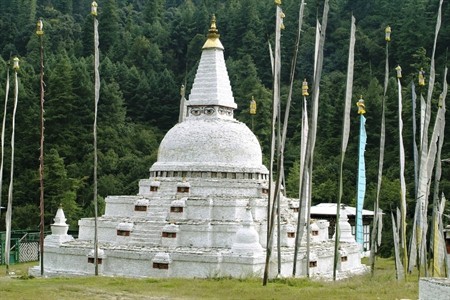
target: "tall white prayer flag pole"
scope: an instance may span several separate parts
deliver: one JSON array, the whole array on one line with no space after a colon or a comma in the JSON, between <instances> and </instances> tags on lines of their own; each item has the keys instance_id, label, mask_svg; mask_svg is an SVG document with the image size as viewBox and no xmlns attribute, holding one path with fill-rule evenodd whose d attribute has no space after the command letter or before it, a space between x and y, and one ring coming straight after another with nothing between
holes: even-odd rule
<instances>
[{"instance_id":1,"label":"tall white prayer flag pole","mask_svg":"<svg viewBox=\"0 0 450 300\"><path fill-rule=\"evenodd\" d=\"M333 273L335 278L336 274L337 262L338 258L339 238L339 216L341 203L343 192L343 168L344 160L349 138L350 128L350 113L351 101L353 90L354 62L354 57L355 35L356 29L354 16L352 14L351 22L351 26L349 47L349 51L347 71L346 91L344 104L343 123L341 149L340 171L339 176L339 193L337 201L336 222L335 228L336 230L335 238L334 255Z\"/></svg>"},{"instance_id":2,"label":"tall white prayer flag pole","mask_svg":"<svg viewBox=\"0 0 450 300\"><path fill-rule=\"evenodd\" d=\"M43 36L44 33L43 28L43 22L40 18L37 23L36 32L39 38L40 44L40 120L41 124L40 149L40 159L39 157L40 164L39 168L40 182L40 243L39 241L40 249L40 270L41 276L45 275L44 274L44 224L45 221L44 216L44 128L44 92L45 94L44 85L44 59Z\"/></svg>"},{"instance_id":3,"label":"tall white prayer flag pole","mask_svg":"<svg viewBox=\"0 0 450 300\"><path fill-rule=\"evenodd\" d=\"M407 255L406 232L406 185L404 173L405 171L405 153L403 141L403 135L402 104L402 87L400 79L402 78L401 67L398 65L396 68L397 79L398 83L398 117L399 139L399 154L400 172L399 176L400 180L400 203L401 223L396 225L399 226L401 243L400 248L403 258L403 263L402 265L405 269L407 266L407 261L408 255ZM403 273L406 274L406 268Z\"/></svg>"},{"instance_id":4,"label":"tall white prayer flag pole","mask_svg":"<svg viewBox=\"0 0 450 300\"><path fill-rule=\"evenodd\" d=\"M358 113L360 116L360 126L359 149L358 169L357 190L357 195L356 218L356 227L355 229L356 241L360 246L363 251L364 243L363 229L362 218L362 214L364 202L366 187L365 161L364 156L365 148L366 144L367 136L365 128L366 119L363 115L366 113L364 101L361 97L357 103L358 109Z\"/></svg>"},{"instance_id":5,"label":"tall white prayer flag pole","mask_svg":"<svg viewBox=\"0 0 450 300\"><path fill-rule=\"evenodd\" d=\"M97 166L98 162L97 151L97 117L100 86L99 63L99 42L98 29L97 10L98 6L95 0L91 5L91 14L94 20L94 69L95 75L94 98L95 96L94 103L95 110L94 115L94 124L93 126L94 144L94 193L93 191L94 197L95 224L94 233L94 253L95 275L98 275L98 226L97 222L98 216L97 186Z\"/></svg>"},{"instance_id":6,"label":"tall white prayer flag pole","mask_svg":"<svg viewBox=\"0 0 450 300\"><path fill-rule=\"evenodd\" d=\"M281 4L281 0L275 0L276 8L275 48L273 70L273 76L274 80L273 89L272 118L271 126L272 128L271 133L271 147L269 173L269 198L267 210L267 237L266 256L264 273L263 278L263 285L266 285L268 280L270 259L272 251L273 235L273 231L275 218L276 200L279 195L276 195L273 188L274 182L273 178L274 174L273 170L273 166L276 150L275 144L276 138L275 129L278 115L280 94L280 80L281 58L280 48L281 32L283 25L282 20L284 16L280 6Z\"/></svg>"},{"instance_id":7,"label":"tall white prayer flag pole","mask_svg":"<svg viewBox=\"0 0 450 300\"><path fill-rule=\"evenodd\" d=\"M308 199L306 215L307 218L306 223L307 240L306 267L306 274L308 278L310 274L309 266L310 260L310 218L312 187L312 176L313 170L314 152L316 140L318 117L320 87L320 85L323 64L324 48L329 8L329 0L325 0L322 17L322 23L320 32L320 36L318 44L317 61L315 61L315 75L313 85L312 94L311 117L311 122L309 139L308 150L309 156L307 153L306 162L308 165L309 179L307 184L308 188Z\"/></svg>"},{"instance_id":8,"label":"tall white prayer flag pole","mask_svg":"<svg viewBox=\"0 0 450 300\"><path fill-rule=\"evenodd\" d=\"M385 140L385 116L386 96L388 84L389 74L389 43L391 40L391 27L388 25L385 29L385 34L386 48L385 52L386 56L385 61L385 68L384 89L382 101L381 131L380 134L379 162L377 181L377 188L376 199L374 205L374 216L372 229L371 236L371 247L370 256L371 272L372 276L374 275L375 263L375 259L376 245L381 241L380 237L381 230L379 230L381 227L381 218L379 215L379 203L382 180L383 166L384 162Z\"/></svg>"},{"instance_id":9,"label":"tall white prayer flag pole","mask_svg":"<svg viewBox=\"0 0 450 300\"><path fill-rule=\"evenodd\" d=\"M9 274L10 255L11 237L11 226L12 212L13 190L14 164L14 160L15 124L15 119L18 101L19 84L18 81L19 59L18 57L14 57L13 62L14 77L15 81L14 104L12 118L12 123L11 146L11 161L10 180L8 192L8 199L6 215L5 219L6 223L6 231L5 252L6 274Z\"/></svg>"}]
</instances>

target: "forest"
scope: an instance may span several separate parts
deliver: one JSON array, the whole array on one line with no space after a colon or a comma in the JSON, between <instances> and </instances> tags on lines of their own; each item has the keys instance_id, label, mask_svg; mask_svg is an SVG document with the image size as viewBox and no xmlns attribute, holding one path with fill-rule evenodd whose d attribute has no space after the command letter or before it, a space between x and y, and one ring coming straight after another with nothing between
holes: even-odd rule
<instances>
[{"instance_id":1,"label":"forest","mask_svg":"<svg viewBox=\"0 0 450 300\"><path fill-rule=\"evenodd\" d=\"M101 87L98 114L98 194L101 212L105 196L137 194L138 180L149 176L149 168L156 161L159 143L166 132L178 122L180 88L184 83L188 97L212 15L216 16L234 96L238 107L234 116L252 128L262 145L265 165L269 160L272 89L273 84L268 41L273 45L275 22L275 6L272 0L98 0ZM36 23L41 17L44 25L45 137L44 151L45 225L48 229L58 207L63 206L71 230L76 230L78 218L94 215L93 197L93 128L94 116L93 19L90 13L91 0L0 0L0 97L4 106L7 69L16 55L20 60L19 91L15 135L13 214L12 230L39 230L40 78L40 42L36 32ZM395 66L402 66L404 140L406 156L407 210L412 223L415 206L413 148L413 119L419 120L412 112L411 83L416 83L419 69L429 70L439 0L331 0L325 44L323 72L320 87L319 116L313 175L312 203L337 202L344 103L351 15L356 18L355 70L353 89L353 104L362 96L365 100L367 141L365 156L366 163L367 189L364 208L372 210L376 195L385 58L384 28L389 25L392 29L389 51L390 76L386 98L386 147L380 205L386 216L380 253L386 257L393 254L389 213L400 206L398 105ZM322 14L323 1L307 1L300 44L287 137L285 160L287 196L298 197L298 169L301 123L301 86L304 79L313 81L315 25ZM292 57L297 33L300 1L282 0L282 7L285 14L282 36L281 98L283 103L287 100ZM356 197L359 120L355 104L352 108L350 139L344 166L343 203L354 206ZM433 113L437 110L439 95L442 91L450 34L450 6L444 1L442 25L438 38L436 53L436 79L433 100ZM7 104L3 178L0 206L6 206L11 161L11 119L13 92L10 92ZM443 163L440 191L450 195L450 163ZM257 113L252 119L248 107L253 96L257 103ZM450 142L447 138L443 147L443 158L449 158ZM4 208L0 217L0 231L5 230ZM416 92L426 94L425 88L416 88Z\"/></svg>"}]
</instances>

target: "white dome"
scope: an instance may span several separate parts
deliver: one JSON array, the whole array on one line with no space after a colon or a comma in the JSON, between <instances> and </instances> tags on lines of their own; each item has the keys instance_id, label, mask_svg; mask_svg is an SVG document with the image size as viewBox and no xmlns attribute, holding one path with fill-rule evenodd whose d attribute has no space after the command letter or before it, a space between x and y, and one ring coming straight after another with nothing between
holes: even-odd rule
<instances>
[{"instance_id":1,"label":"white dome","mask_svg":"<svg viewBox=\"0 0 450 300\"><path fill-rule=\"evenodd\" d=\"M235 120L230 120L218 118L198 119L188 119L176 125L166 134L159 147L158 158L157 162L151 167L150 171L202 171L225 172L247 172L268 174L267 168L262 163L262 154L260 145L256 137L250 129L244 124Z\"/></svg>"}]
</instances>

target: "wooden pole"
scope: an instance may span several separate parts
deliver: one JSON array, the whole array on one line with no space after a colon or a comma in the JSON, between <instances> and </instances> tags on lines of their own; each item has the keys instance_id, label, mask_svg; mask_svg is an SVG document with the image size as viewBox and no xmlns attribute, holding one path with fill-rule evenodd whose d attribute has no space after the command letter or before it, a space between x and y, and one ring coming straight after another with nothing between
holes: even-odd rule
<instances>
[{"instance_id":1,"label":"wooden pole","mask_svg":"<svg viewBox=\"0 0 450 300\"><path fill-rule=\"evenodd\" d=\"M99 90L100 86L99 65L99 52L98 47L99 41L98 32L97 5L95 1L93 1L91 9L91 13L93 16L94 22L94 71L95 75L94 92L94 123L93 127L94 145L94 169L93 173L94 181L93 193L94 199L94 211L95 215L94 220L94 255L95 275L98 276L98 211L97 188L97 167L98 163L97 146L97 116L98 110Z\"/></svg>"},{"instance_id":2,"label":"wooden pole","mask_svg":"<svg viewBox=\"0 0 450 300\"><path fill-rule=\"evenodd\" d=\"M40 148L40 159L39 157L40 165L39 169L40 181L40 262L41 276L45 275L44 274L44 227L45 223L44 216L44 156L44 129L45 131L44 122L44 92L45 94L44 85L44 56L43 39L43 35L39 33L40 47L40 119L41 125Z\"/></svg>"}]
</instances>

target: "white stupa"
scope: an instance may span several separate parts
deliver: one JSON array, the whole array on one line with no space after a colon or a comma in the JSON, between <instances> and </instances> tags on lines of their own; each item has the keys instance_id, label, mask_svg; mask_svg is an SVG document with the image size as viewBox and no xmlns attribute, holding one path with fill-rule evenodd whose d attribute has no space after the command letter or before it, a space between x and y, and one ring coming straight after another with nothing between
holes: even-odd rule
<instances>
[{"instance_id":1,"label":"white stupa","mask_svg":"<svg viewBox=\"0 0 450 300\"><path fill-rule=\"evenodd\" d=\"M189 99L184 106L182 119L165 136L160 145L157 162L150 167L150 178L139 181L139 193L133 196L110 196L106 198L105 214L98 218L98 270L101 275L139 277L195 277L230 276L235 277L262 276L265 264L266 247L268 186L268 170L262 163L262 151L257 138L246 125L234 119L233 111L236 107L223 55L223 50L214 17L204 47ZM45 276L64 275L92 275L94 271L94 218L79 219L79 236L76 240L63 239L58 243L45 244L44 261L44 272ZM299 199L288 199L281 196L281 226L280 230L281 276L291 276L292 272ZM334 241L328 239L328 222L323 221L317 226L313 226L309 274L313 276L331 276L333 272ZM360 260L359 248L356 242L341 242L340 251L346 255L341 261L338 276L360 273L365 269ZM297 262L297 276L304 276L306 272L305 246L302 240ZM270 264L270 277L277 276L277 255L273 255ZM39 276L39 266L29 272Z\"/></svg>"}]
</instances>

